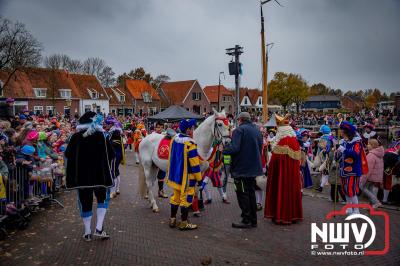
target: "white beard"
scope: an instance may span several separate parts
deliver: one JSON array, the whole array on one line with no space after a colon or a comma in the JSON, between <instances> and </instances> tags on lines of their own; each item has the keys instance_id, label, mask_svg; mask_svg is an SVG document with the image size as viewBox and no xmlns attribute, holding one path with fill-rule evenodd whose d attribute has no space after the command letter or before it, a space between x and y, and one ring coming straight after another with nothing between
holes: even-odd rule
<instances>
[{"instance_id":1,"label":"white beard","mask_svg":"<svg viewBox=\"0 0 400 266\"><path fill-rule=\"evenodd\" d=\"M277 133L273 142L271 142L271 149L273 150L275 146L279 143L280 140L286 137L296 137L296 133L295 132L291 126L279 126L277 132Z\"/></svg>"}]
</instances>

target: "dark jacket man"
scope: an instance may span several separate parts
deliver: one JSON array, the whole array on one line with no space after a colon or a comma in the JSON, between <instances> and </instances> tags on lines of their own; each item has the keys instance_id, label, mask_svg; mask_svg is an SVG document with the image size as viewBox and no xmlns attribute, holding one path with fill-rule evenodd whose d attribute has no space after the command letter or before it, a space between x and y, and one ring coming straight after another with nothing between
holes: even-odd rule
<instances>
[{"instance_id":1,"label":"dark jacket man","mask_svg":"<svg viewBox=\"0 0 400 266\"><path fill-rule=\"evenodd\" d=\"M113 184L113 179L110 164L111 160L115 158L115 152L109 139L105 137L103 132L96 131L92 135L85 137L84 135L85 131L81 131L76 133L72 136L65 152L65 155L67 159L66 180L67 189L91 187L111 187Z\"/></svg>"},{"instance_id":2,"label":"dark jacket man","mask_svg":"<svg viewBox=\"0 0 400 266\"><path fill-rule=\"evenodd\" d=\"M6 102L0 102L0 120L4 120L9 121L11 122L14 118L13 110L13 106L10 103Z\"/></svg>"},{"instance_id":3,"label":"dark jacket man","mask_svg":"<svg viewBox=\"0 0 400 266\"><path fill-rule=\"evenodd\" d=\"M238 115L239 126L234 130L231 143L226 148L223 152L223 154L231 155L231 173L234 180L235 189L239 205L242 211L241 215L242 219L240 222L232 223L232 227L237 228L252 228L257 227L257 212L255 192L256 184L255 177L263 175L261 159L261 154L263 141L262 136L257 126L251 122L249 113L243 112Z\"/></svg>"},{"instance_id":4,"label":"dark jacket man","mask_svg":"<svg viewBox=\"0 0 400 266\"><path fill-rule=\"evenodd\" d=\"M245 119L233 132L232 139L231 143L227 145L223 152L224 154L231 155L232 159L231 166L231 173L233 178L239 178L254 177L262 175L263 173L262 169L261 156L263 141L261 133L255 124L254 124L249 120Z\"/></svg>"}]
</instances>

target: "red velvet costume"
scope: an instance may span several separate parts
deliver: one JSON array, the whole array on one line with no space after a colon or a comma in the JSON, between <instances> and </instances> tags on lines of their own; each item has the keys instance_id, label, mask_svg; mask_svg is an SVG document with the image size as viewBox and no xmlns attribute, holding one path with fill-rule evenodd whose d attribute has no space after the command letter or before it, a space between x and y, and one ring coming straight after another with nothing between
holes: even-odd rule
<instances>
[{"instance_id":1,"label":"red velvet costume","mask_svg":"<svg viewBox=\"0 0 400 266\"><path fill-rule=\"evenodd\" d=\"M269 164L265 206L264 214L265 218L271 218L276 224L290 224L295 221L303 219L302 206L301 183L300 165L301 153L300 147L293 129L289 126L280 126L278 131L275 144L272 148L272 156Z\"/></svg>"}]
</instances>

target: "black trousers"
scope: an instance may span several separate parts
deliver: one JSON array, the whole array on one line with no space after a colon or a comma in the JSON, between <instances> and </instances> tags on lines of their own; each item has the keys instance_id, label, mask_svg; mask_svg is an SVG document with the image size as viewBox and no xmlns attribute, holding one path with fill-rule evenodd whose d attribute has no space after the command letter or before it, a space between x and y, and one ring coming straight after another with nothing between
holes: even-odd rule
<instances>
[{"instance_id":1,"label":"black trousers","mask_svg":"<svg viewBox=\"0 0 400 266\"><path fill-rule=\"evenodd\" d=\"M234 178L234 184L239 206L241 208L242 214L241 213L243 223L257 225L257 211L255 191L256 183L255 177L250 177L248 178Z\"/></svg>"},{"instance_id":2,"label":"black trousers","mask_svg":"<svg viewBox=\"0 0 400 266\"><path fill-rule=\"evenodd\" d=\"M109 191L107 188L103 187L97 187L93 188L82 188L78 189L78 204L80 211L81 217L87 217L92 216L93 200L93 196L94 194L97 200L97 208L108 208L109 199L110 199Z\"/></svg>"}]
</instances>

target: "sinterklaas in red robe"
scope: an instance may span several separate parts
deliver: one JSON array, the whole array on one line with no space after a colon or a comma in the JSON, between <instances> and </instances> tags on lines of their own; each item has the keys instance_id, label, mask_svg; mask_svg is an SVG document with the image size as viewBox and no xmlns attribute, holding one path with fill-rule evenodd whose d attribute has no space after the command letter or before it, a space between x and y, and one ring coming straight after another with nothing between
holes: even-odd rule
<instances>
[{"instance_id":1,"label":"sinterklaas in red robe","mask_svg":"<svg viewBox=\"0 0 400 266\"><path fill-rule=\"evenodd\" d=\"M285 127L283 135L278 142L272 149L272 156L269 164L267 185L266 192L266 198L264 214L265 218L271 218L276 224L290 224L298 220L303 220L302 205L301 184L300 163L301 155L300 146L291 128L287 128Z\"/></svg>"}]
</instances>

